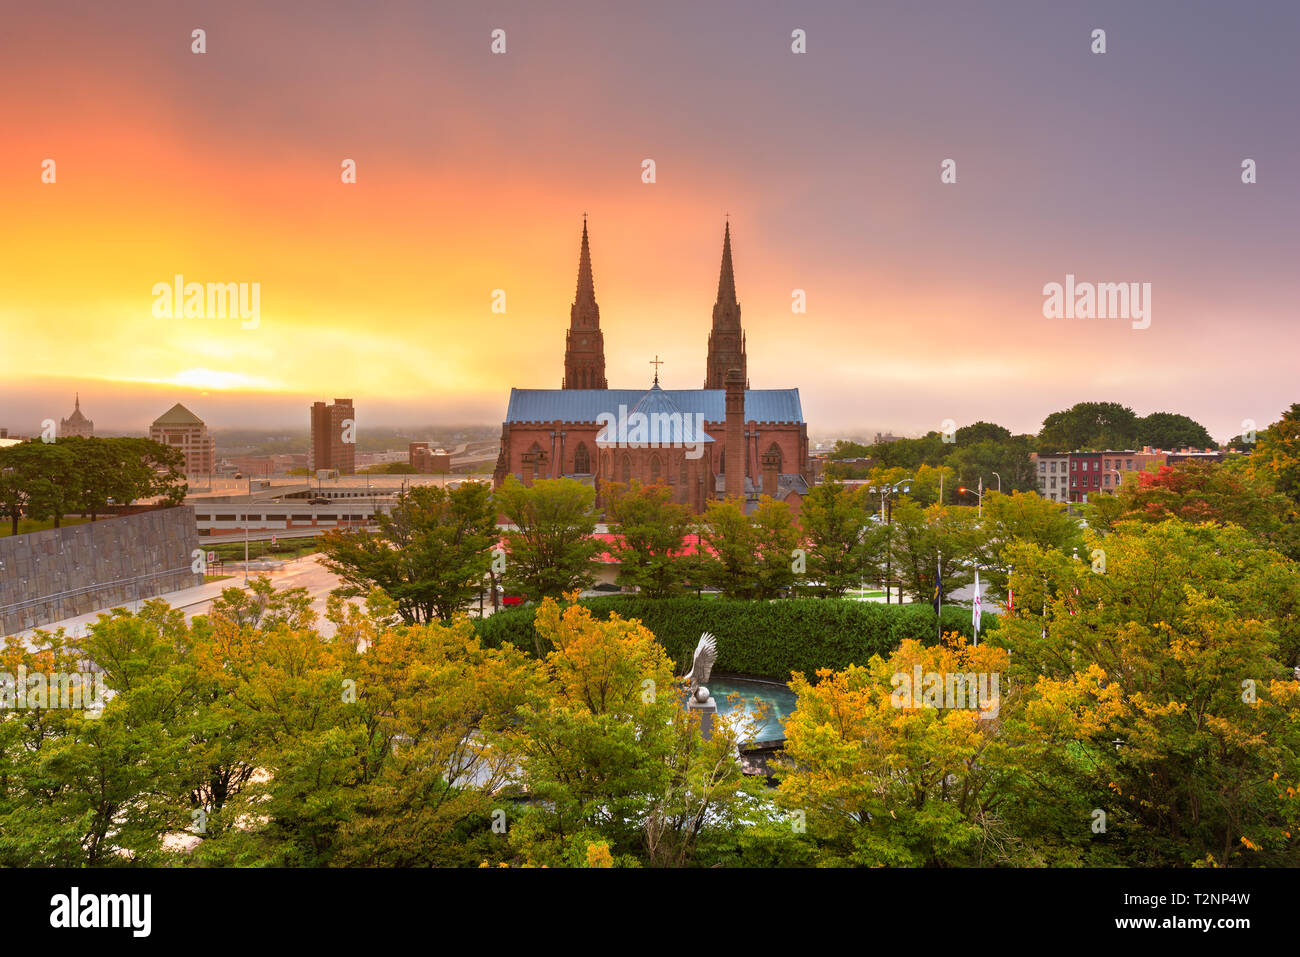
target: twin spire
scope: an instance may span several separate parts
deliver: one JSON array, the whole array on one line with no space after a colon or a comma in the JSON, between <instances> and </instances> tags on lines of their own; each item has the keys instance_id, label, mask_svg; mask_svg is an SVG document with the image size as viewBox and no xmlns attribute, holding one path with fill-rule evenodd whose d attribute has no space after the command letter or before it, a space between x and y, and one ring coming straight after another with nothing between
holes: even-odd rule
<instances>
[{"instance_id":1,"label":"twin spire","mask_svg":"<svg viewBox=\"0 0 1300 957\"><path fill-rule=\"evenodd\" d=\"M595 298L587 221L584 213L575 301L571 308L571 322L566 336L565 369L561 387L565 389L606 389L603 337L599 324L599 308ZM740 320L740 305L736 297L729 219L725 226L717 299L714 306L712 327L709 337L704 389L724 389L727 371L739 368L748 387L745 339Z\"/></svg>"}]
</instances>

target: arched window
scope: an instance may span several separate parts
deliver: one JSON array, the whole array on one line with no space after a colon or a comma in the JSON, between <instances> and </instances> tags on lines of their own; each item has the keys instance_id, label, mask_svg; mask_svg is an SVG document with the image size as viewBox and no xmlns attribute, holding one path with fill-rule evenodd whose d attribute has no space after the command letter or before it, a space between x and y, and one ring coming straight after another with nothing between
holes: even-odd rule
<instances>
[{"instance_id":1,"label":"arched window","mask_svg":"<svg viewBox=\"0 0 1300 957\"><path fill-rule=\"evenodd\" d=\"M717 466L717 474L721 475L725 473L725 467L726 459L725 448L718 448L716 456L718 465Z\"/></svg>"},{"instance_id":2,"label":"arched window","mask_svg":"<svg viewBox=\"0 0 1300 957\"><path fill-rule=\"evenodd\" d=\"M662 478L661 471L661 465L659 456L655 455L651 457L650 466L650 480L651 484L656 484L660 483Z\"/></svg>"},{"instance_id":3,"label":"arched window","mask_svg":"<svg viewBox=\"0 0 1300 957\"><path fill-rule=\"evenodd\" d=\"M589 474L591 470L590 455L584 442L580 442L575 451L574 462L574 472L577 474Z\"/></svg>"},{"instance_id":4,"label":"arched window","mask_svg":"<svg viewBox=\"0 0 1300 957\"><path fill-rule=\"evenodd\" d=\"M783 458L781 450L779 446L775 441L770 446L768 452L770 454L775 454L777 457L777 472L783 472Z\"/></svg>"},{"instance_id":5,"label":"arched window","mask_svg":"<svg viewBox=\"0 0 1300 957\"><path fill-rule=\"evenodd\" d=\"M631 461L630 456L625 452L622 457L622 470L621 481L625 483L630 483L632 478Z\"/></svg>"}]
</instances>

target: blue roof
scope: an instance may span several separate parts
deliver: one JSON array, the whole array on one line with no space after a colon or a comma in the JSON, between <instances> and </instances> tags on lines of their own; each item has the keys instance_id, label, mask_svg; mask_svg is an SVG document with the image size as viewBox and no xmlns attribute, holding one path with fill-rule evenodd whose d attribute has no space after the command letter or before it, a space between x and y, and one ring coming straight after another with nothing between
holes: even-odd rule
<instances>
[{"instance_id":1,"label":"blue roof","mask_svg":"<svg viewBox=\"0 0 1300 957\"><path fill-rule=\"evenodd\" d=\"M512 388L505 421L511 423L556 421L594 424L601 413L618 414L621 404L630 412L654 390L662 394L651 397L651 405L661 408L673 407L687 414L703 413L706 422L725 422L725 391L720 389L662 390L653 386L652 390L588 389L524 389ZM769 390L745 390L745 420L758 422L804 423L798 388Z\"/></svg>"}]
</instances>

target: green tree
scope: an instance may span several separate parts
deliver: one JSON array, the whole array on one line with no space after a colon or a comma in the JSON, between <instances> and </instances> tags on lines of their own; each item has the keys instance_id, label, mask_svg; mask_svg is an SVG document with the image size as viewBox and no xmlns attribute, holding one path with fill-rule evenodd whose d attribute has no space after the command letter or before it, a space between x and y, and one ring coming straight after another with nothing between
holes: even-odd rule
<instances>
[{"instance_id":1,"label":"green tree","mask_svg":"<svg viewBox=\"0 0 1300 957\"><path fill-rule=\"evenodd\" d=\"M1118 449L1132 448L1136 443L1139 427L1138 418L1131 408L1112 402L1081 402L1066 410L1052 413L1047 416L1038 437L1039 451L1064 451Z\"/></svg>"},{"instance_id":2,"label":"green tree","mask_svg":"<svg viewBox=\"0 0 1300 957\"><path fill-rule=\"evenodd\" d=\"M595 492L591 486L572 479L536 480L530 488L510 476L493 497L497 507L511 526L504 535L508 554L505 575L507 586L534 600L544 597L557 597L575 589L587 588L594 580L591 563L605 546L593 537L598 514L595 508Z\"/></svg>"},{"instance_id":3,"label":"green tree","mask_svg":"<svg viewBox=\"0 0 1300 957\"><path fill-rule=\"evenodd\" d=\"M884 530L864 505L864 493L861 488L851 488L830 480L812 488L801 504L799 521L803 534L803 545L806 549L806 579L817 583L813 589L820 595L838 597L867 577L875 578L879 558L883 558Z\"/></svg>"},{"instance_id":4,"label":"green tree","mask_svg":"<svg viewBox=\"0 0 1300 957\"><path fill-rule=\"evenodd\" d=\"M936 568L941 576L945 595L973 582L974 572L972 561L977 555L976 508L933 505L925 509L912 502L903 502L894 506L890 539L892 575L916 601L928 601L934 592Z\"/></svg>"},{"instance_id":5,"label":"green tree","mask_svg":"<svg viewBox=\"0 0 1300 957\"><path fill-rule=\"evenodd\" d=\"M1106 811L1109 839L1122 842L1126 863L1147 866L1211 863L1252 866L1294 864L1300 851L1300 800L1286 784L1300 776L1300 690L1290 668L1295 641L1285 639L1300 591L1300 570L1241 529L1167 521L1154 525L1124 523L1108 536L1091 538L1089 563L1025 544L1012 547L1017 608L1001 625L997 640L1011 650L1012 678L1029 691L1022 745L1028 762L1050 766L1043 779L1070 782L1069 792L1077 795L1073 828L1097 807Z\"/></svg>"},{"instance_id":6,"label":"green tree","mask_svg":"<svg viewBox=\"0 0 1300 957\"><path fill-rule=\"evenodd\" d=\"M672 596L682 592L686 566L682 554L684 540L693 527L694 516L690 507L672 502L673 491L666 485L643 486L635 480L629 485L608 482L603 488L612 532L620 535L620 541L612 548L620 563L617 579L618 584L636 586L646 597L659 598Z\"/></svg>"},{"instance_id":7,"label":"green tree","mask_svg":"<svg viewBox=\"0 0 1300 957\"><path fill-rule=\"evenodd\" d=\"M1201 424L1184 415L1166 412L1158 412L1139 418L1135 446L1171 450L1187 447L1199 449L1217 447L1213 438Z\"/></svg>"},{"instance_id":8,"label":"green tree","mask_svg":"<svg viewBox=\"0 0 1300 957\"><path fill-rule=\"evenodd\" d=\"M403 619L410 622L448 620L466 607L481 591L492 561L491 550L497 539L493 501L486 483L468 482L451 491L439 486L415 486L401 493L390 513L379 515L377 532L336 530L324 533L318 540L324 556L322 563L343 578L340 594L347 596L364 595L377 585L395 600Z\"/></svg>"}]
</instances>

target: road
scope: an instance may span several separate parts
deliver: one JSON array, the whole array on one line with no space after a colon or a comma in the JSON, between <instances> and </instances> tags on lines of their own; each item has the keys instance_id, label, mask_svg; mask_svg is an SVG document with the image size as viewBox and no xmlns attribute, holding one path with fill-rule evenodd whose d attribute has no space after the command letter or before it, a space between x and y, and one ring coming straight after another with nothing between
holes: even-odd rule
<instances>
[{"instance_id":1,"label":"road","mask_svg":"<svg viewBox=\"0 0 1300 957\"><path fill-rule=\"evenodd\" d=\"M265 574L278 589L305 587L312 600L312 609L318 616L316 627L321 634L328 637L335 633L334 624L324 619L327 597L331 590L339 585L339 578L318 563L319 555L311 555L284 564L278 569L262 570L254 568L249 571L250 578ZM227 570L232 576L222 580L157 596L185 613L187 620L210 611L212 603L225 588L242 587L244 580L243 570L232 571L228 562ZM84 635L87 626L96 622L100 614L110 610L107 608L41 626L40 631L55 631L62 626L70 636ZM25 638L32 637L36 628L19 634ZM134 610L139 606L135 602L122 606Z\"/></svg>"}]
</instances>

